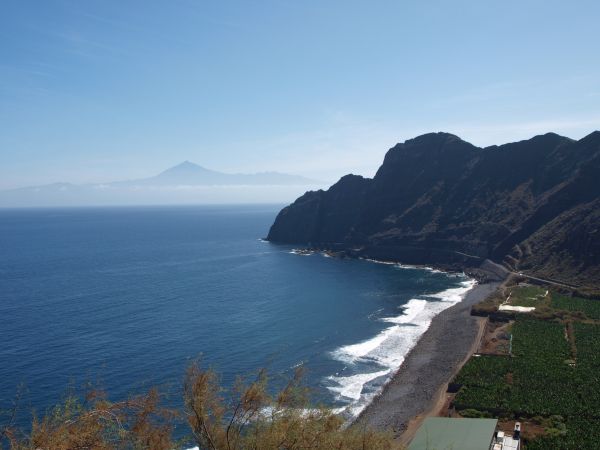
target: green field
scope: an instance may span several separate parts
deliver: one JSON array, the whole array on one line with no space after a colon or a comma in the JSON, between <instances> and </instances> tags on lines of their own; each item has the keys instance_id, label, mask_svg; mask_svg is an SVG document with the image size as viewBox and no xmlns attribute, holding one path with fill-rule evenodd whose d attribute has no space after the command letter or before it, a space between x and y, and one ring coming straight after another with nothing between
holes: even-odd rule
<instances>
[{"instance_id":1,"label":"green field","mask_svg":"<svg viewBox=\"0 0 600 450\"><path fill-rule=\"evenodd\" d=\"M571 297L559 294L553 293L552 296L551 306L556 309L565 310L575 312L583 312L589 319L600 320L600 300L593 300L576 297Z\"/></svg>"},{"instance_id":2,"label":"green field","mask_svg":"<svg viewBox=\"0 0 600 450\"><path fill-rule=\"evenodd\" d=\"M569 449L600 448L600 426L600 322L593 322L588 319L600 318L600 301L568 297L553 293L542 301L552 304L550 308L585 313L584 321L575 321L572 328L574 335L574 348L567 338L566 324L560 321L541 320L525 314L518 315L511 328L513 356L483 356L472 357L453 381L462 385L454 400L454 405L458 411L472 409L488 413L496 417L518 418L548 421L553 416L559 417L562 431L549 427L548 435L529 443L526 449ZM538 295L546 291L536 287L519 287L517 295L511 298L511 303L526 306L535 306L532 299L543 300Z\"/></svg>"},{"instance_id":3,"label":"green field","mask_svg":"<svg viewBox=\"0 0 600 450\"><path fill-rule=\"evenodd\" d=\"M508 415L513 414L528 416L562 414L571 414L579 409L579 402L575 392L564 389L565 385L572 385L577 370L564 362L570 358L569 345L564 336L564 326L558 323L542 321L519 316L513 327L513 357L483 356L471 358L457 377L456 382L463 385L455 400L455 405L459 410L468 408Z\"/></svg>"},{"instance_id":4,"label":"green field","mask_svg":"<svg viewBox=\"0 0 600 450\"><path fill-rule=\"evenodd\" d=\"M546 298L545 296L547 289L536 286L519 286L511 289L510 304L516 306L535 307L546 302Z\"/></svg>"},{"instance_id":5,"label":"green field","mask_svg":"<svg viewBox=\"0 0 600 450\"><path fill-rule=\"evenodd\" d=\"M597 420L577 418L566 419L565 423L567 432L563 435L550 435L535 439L527 444L526 450L578 450L597 449L600 442L600 427Z\"/></svg>"}]
</instances>

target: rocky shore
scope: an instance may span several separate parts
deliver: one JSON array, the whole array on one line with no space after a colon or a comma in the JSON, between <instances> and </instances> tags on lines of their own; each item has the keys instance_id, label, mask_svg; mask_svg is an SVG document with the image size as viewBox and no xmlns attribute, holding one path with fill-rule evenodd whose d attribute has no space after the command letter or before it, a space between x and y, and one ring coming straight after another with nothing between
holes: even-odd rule
<instances>
[{"instance_id":1,"label":"rocky shore","mask_svg":"<svg viewBox=\"0 0 600 450\"><path fill-rule=\"evenodd\" d=\"M391 430L397 438L405 431L411 419L430 410L434 405L440 392L473 350L479 331L479 318L470 315L471 306L483 300L499 286L501 282L491 282L477 285L467 293L463 301L445 310L433 319L429 328L408 355L400 368L383 390L362 412L356 420L357 425L364 424L378 429Z\"/></svg>"}]
</instances>

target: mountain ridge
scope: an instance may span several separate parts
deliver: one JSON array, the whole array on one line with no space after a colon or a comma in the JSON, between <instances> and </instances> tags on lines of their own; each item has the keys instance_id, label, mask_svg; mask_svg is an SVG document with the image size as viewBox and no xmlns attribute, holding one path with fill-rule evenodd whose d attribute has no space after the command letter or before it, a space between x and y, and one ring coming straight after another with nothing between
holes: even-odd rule
<instances>
[{"instance_id":1,"label":"mountain ridge","mask_svg":"<svg viewBox=\"0 0 600 450\"><path fill-rule=\"evenodd\" d=\"M600 231L594 218L600 216L600 132L596 131L577 141L550 132L517 142L482 148L473 145L450 133L428 133L395 145L388 151L380 168L372 179L351 175L345 176L327 190L308 192L280 212L266 238L274 242L293 243L344 250L358 255L417 264L435 264L458 268L476 265L477 261L490 259L516 271L526 270L535 275L596 288L600 285Z\"/></svg>"},{"instance_id":2,"label":"mountain ridge","mask_svg":"<svg viewBox=\"0 0 600 450\"><path fill-rule=\"evenodd\" d=\"M217 186L252 185L308 185L321 183L317 180L314 180L306 177L276 172L261 172L248 174L240 173L226 173L208 169L187 160L181 163L167 169L154 176L146 178L109 183L107 184L132 185L155 185L159 186L166 185L188 185L206 186L213 185Z\"/></svg>"}]
</instances>

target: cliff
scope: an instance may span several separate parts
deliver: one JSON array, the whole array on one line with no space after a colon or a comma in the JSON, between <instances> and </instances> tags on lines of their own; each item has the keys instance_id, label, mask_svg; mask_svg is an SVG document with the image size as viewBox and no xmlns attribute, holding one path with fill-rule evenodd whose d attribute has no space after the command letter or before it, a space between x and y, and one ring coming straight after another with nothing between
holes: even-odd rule
<instances>
[{"instance_id":1,"label":"cliff","mask_svg":"<svg viewBox=\"0 0 600 450\"><path fill-rule=\"evenodd\" d=\"M308 192L280 212L268 235L269 241L343 250L359 255L418 264L432 264L455 267L474 267L487 258L511 269L576 285L598 288L600 283L600 132L596 131L578 141L550 133L516 143L479 148L449 133L429 133L396 145L387 152L383 163L372 180L349 174L328 189Z\"/></svg>"}]
</instances>

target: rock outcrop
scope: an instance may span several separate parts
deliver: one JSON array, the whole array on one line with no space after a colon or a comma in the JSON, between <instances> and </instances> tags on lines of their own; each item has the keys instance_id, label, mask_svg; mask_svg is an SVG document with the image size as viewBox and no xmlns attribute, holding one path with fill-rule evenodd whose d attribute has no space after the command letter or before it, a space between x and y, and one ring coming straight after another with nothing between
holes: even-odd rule
<instances>
[{"instance_id":1,"label":"rock outcrop","mask_svg":"<svg viewBox=\"0 0 600 450\"><path fill-rule=\"evenodd\" d=\"M471 267L489 259L514 270L571 284L597 288L600 284L600 132L596 131L578 141L550 133L516 143L480 148L447 133L429 133L396 145L388 151L382 165L373 179L352 175L345 176L327 190L309 191L280 212L269 232L268 240L346 251L358 255L417 264L432 264L455 267Z\"/></svg>"}]
</instances>

